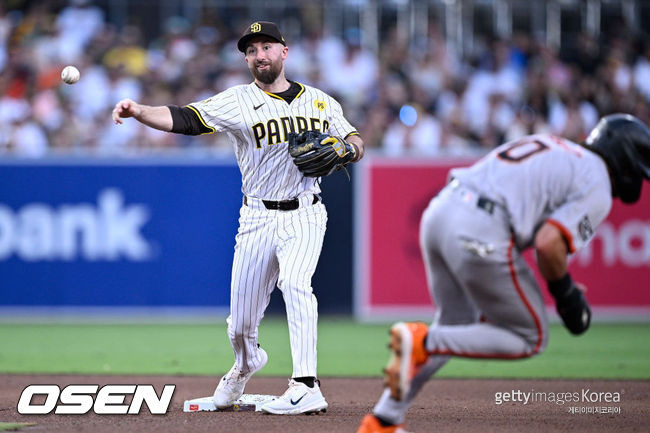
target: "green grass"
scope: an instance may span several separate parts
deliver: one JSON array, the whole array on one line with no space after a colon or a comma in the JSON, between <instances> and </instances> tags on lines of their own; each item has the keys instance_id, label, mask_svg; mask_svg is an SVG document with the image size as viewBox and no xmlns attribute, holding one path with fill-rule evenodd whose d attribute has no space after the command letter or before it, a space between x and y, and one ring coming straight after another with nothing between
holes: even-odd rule
<instances>
[{"instance_id":1,"label":"green grass","mask_svg":"<svg viewBox=\"0 0 650 433\"><path fill-rule=\"evenodd\" d=\"M27 427L34 426L37 424L33 423L18 423L4 422L0 422L0 431L17 431L21 429Z\"/></svg>"},{"instance_id":2,"label":"green grass","mask_svg":"<svg viewBox=\"0 0 650 433\"><path fill-rule=\"evenodd\" d=\"M220 375L229 369L233 361L233 354L222 323L203 324L0 324L0 373L71 373ZM552 325L549 345L545 353L533 359L514 361L499 361L452 359L440 372L439 377L606 378L650 379L650 324L595 324L583 337L573 337L560 325ZM380 376L387 359L387 324L359 324L347 319L322 316L319 327L319 376ZM290 376L291 364L286 320L278 317L264 318L260 331L260 342L269 354L269 362L259 375Z\"/></svg>"}]
</instances>

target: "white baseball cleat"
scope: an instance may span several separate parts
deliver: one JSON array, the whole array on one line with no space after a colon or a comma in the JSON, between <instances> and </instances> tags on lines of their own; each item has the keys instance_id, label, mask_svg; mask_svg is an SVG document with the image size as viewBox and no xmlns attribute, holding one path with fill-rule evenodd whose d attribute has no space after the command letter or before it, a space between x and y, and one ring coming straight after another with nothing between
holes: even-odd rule
<instances>
[{"instance_id":1,"label":"white baseball cleat","mask_svg":"<svg viewBox=\"0 0 650 433\"><path fill-rule=\"evenodd\" d=\"M243 394L246 384L253 374L262 369L266 364L268 360L268 355L263 349L259 348L259 354L260 360L259 367L244 374L241 371L235 363L228 373L222 377L213 395L213 402L218 409L232 406Z\"/></svg>"},{"instance_id":2,"label":"white baseball cleat","mask_svg":"<svg viewBox=\"0 0 650 433\"><path fill-rule=\"evenodd\" d=\"M266 413L280 415L287 415L308 414L322 412L326 412L328 405L320 390L320 384L318 380L315 380L314 387L310 388L305 384L291 379L289 382L289 388L284 394L277 399L271 401L262 406L261 410Z\"/></svg>"}]
</instances>

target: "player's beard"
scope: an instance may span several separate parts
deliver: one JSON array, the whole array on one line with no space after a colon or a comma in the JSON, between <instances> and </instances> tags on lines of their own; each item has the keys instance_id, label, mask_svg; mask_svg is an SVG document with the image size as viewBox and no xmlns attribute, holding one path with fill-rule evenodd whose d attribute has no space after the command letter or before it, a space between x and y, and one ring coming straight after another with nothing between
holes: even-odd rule
<instances>
[{"instance_id":1,"label":"player's beard","mask_svg":"<svg viewBox=\"0 0 650 433\"><path fill-rule=\"evenodd\" d=\"M255 79L265 84L272 84L278 77L282 69L282 61L271 61L269 69L262 70L258 70L257 65L252 69L252 73Z\"/></svg>"}]
</instances>

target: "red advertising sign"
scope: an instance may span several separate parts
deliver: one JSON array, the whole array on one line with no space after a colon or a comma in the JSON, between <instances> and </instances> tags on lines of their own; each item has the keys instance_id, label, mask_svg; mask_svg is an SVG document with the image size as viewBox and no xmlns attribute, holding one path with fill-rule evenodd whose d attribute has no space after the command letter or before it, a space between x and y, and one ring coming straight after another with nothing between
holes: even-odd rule
<instances>
[{"instance_id":1,"label":"red advertising sign","mask_svg":"<svg viewBox=\"0 0 650 433\"><path fill-rule=\"evenodd\" d=\"M429 314L435 309L427 287L424 267L419 248L419 224L422 213L430 201L446 183L448 171L453 167L471 165L472 160L440 161L422 161L369 158L361 169L357 193L360 202L357 211L357 232L358 236L357 263L361 266L356 286L356 314L361 317L411 316ZM585 284L588 289L587 297L594 309L612 309L618 311L650 311L650 188L646 186L640 201L633 206L625 205L615 199L612 211L606 221L598 227L594 240L571 259L570 270L574 279ZM538 276L549 306L554 305L545 288L546 284ZM527 251L526 256L535 271L533 251Z\"/></svg>"}]
</instances>

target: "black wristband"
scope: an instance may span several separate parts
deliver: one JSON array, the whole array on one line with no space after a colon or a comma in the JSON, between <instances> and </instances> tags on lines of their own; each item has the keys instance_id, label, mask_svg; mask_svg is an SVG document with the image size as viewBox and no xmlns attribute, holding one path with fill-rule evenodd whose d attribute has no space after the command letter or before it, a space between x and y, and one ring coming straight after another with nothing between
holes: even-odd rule
<instances>
[{"instance_id":1,"label":"black wristband","mask_svg":"<svg viewBox=\"0 0 650 433\"><path fill-rule=\"evenodd\" d=\"M568 294L571 290L573 286L573 282L571 277L568 271L563 277L557 280L552 281L548 281L548 288L551 294L557 299L562 298Z\"/></svg>"}]
</instances>

